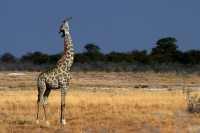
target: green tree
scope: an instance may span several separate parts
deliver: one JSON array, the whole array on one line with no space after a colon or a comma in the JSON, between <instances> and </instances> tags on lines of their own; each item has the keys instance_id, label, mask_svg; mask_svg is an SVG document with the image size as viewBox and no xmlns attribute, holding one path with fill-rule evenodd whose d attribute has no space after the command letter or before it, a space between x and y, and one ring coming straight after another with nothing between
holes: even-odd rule
<instances>
[{"instance_id":1,"label":"green tree","mask_svg":"<svg viewBox=\"0 0 200 133\"><path fill-rule=\"evenodd\" d=\"M77 63L86 63L90 61L90 58L84 54L82 53L75 53L74 58L74 62Z\"/></svg>"},{"instance_id":2,"label":"green tree","mask_svg":"<svg viewBox=\"0 0 200 133\"><path fill-rule=\"evenodd\" d=\"M42 52L37 51L33 53L27 53L27 55L22 56L22 57L21 61L26 62L32 62L37 65L40 65L50 63L51 60L49 55L41 53Z\"/></svg>"},{"instance_id":3,"label":"green tree","mask_svg":"<svg viewBox=\"0 0 200 133\"><path fill-rule=\"evenodd\" d=\"M88 43L90 44L86 44L85 47L85 52L83 53L84 55L83 54L82 58L87 59L86 62L99 61L103 61L104 59L103 55L100 51L100 50L99 46L96 45L92 43Z\"/></svg>"},{"instance_id":4,"label":"green tree","mask_svg":"<svg viewBox=\"0 0 200 133\"><path fill-rule=\"evenodd\" d=\"M114 52L111 52L105 55L106 61L113 62L117 62L115 63L121 62L125 62L126 60L127 54L113 51Z\"/></svg>"},{"instance_id":5,"label":"green tree","mask_svg":"<svg viewBox=\"0 0 200 133\"><path fill-rule=\"evenodd\" d=\"M174 58L173 57L176 53L178 48L177 43L176 45L177 41L176 38L171 37L167 37L165 38L159 39L156 43L156 47L151 49L153 50L152 51L150 55L151 55L153 61L156 62L163 63L163 62L167 63L171 63L174 62Z\"/></svg>"},{"instance_id":6,"label":"green tree","mask_svg":"<svg viewBox=\"0 0 200 133\"><path fill-rule=\"evenodd\" d=\"M85 45L85 49L86 51L84 52L89 53L100 53L100 49L99 46L95 45L94 43L90 43Z\"/></svg>"},{"instance_id":7,"label":"green tree","mask_svg":"<svg viewBox=\"0 0 200 133\"><path fill-rule=\"evenodd\" d=\"M139 50L134 50L131 52L131 56L129 57L132 57L133 61L143 64L148 64L149 62L148 55L146 50L138 51Z\"/></svg>"},{"instance_id":8,"label":"green tree","mask_svg":"<svg viewBox=\"0 0 200 133\"><path fill-rule=\"evenodd\" d=\"M184 64L186 64L195 65L200 64L200 50L188 50L190 51L186 51L183 55L183 56L182 60Z\"/></svg>"},{"instance_id":9,"label":"green tree","mask_svg":"<svg viewBox=\"0 0 200 133\"><path fill-rule=\"evenodd\" d=\"M50 60L49 62L52 64L54 64L61 58L62 54L53 54L55 55L51 55L49 56Z\"/></svg>"},{"instance_id":10,"label":"green tree","mask_svg":"<svg viewBox=\"0 0 200 133\"><path fill-rule=\"evenodd\" d=\"M22 56L21 59L22 62L33 62L32 54L34 53L28 52L28 53Z\"/></svg>"},{"instance_id":11,"label":"green tree","mask_svg":"<svg viewBox=\"0 0 200 133\"><path fill-rule=\"evenodd\" d=\"M50 60L49 55L41 53L41 52L36 51L36 53L35 51L32 55L34 65L35 64L40 65L49 63Z\"/></svg>"},{"instance_id":12,"label":"green tree","mask_svg":"<svg viewBox=\"0 0 200 133\"><path fill-rule=\"evenodd\" d=\"M1 56L1 61L4 62L8 63L9 62L13 62L11 63L16 62L16 57L15 59L14 55L10 54L12 53L7 52L5 53Z\"/></svg>"}]
</instances>

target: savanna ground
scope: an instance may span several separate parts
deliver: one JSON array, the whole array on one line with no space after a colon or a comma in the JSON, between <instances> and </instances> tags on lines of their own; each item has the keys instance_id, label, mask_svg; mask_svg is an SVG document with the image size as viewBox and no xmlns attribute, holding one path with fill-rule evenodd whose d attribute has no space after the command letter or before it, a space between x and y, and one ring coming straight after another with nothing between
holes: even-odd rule
<instances>
[{"instance_id":1,"label":"savanna ground","mask_svg":"<svg viewBox=\"0 0 200 133\"><path fill-rule=\"evenodd\" d=\"M37 87L36 82L39 72L0 72L0 133L25 133L29 132L34 133L41 133L45 132L52 133L120 133L132 133L136 132L147 133L186 133L200 132L200 114L188 113L187 109L186 94L182 94L182 89L194 89L194 93L199 94L200 84L200 75L196 74L182 74L178 75L174 73L153 73L149 72L145 73L127 73L121 72L117 73L113 72L109 73L101 72L72 72L71 75L72 78L70 88L68 91L66 101L66 116L67 124L64 126L60 125L60 90L53 90L49 97L48 110L50 126L47 126L44 121L43 111L41 111L40 120L40 124L36 124L35 120L36 116Z\"/></svg>"}]
</instances>

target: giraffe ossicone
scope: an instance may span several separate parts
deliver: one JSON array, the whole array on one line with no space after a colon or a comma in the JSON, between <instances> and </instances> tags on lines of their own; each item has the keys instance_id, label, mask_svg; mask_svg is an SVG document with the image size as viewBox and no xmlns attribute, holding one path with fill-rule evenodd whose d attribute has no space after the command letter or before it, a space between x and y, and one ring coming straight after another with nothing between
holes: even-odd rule
<instances>
[{"instance_id":1,"label":"giraffe ossicone","mask_svg":"<svg viewBox=\"0 0 200 133\"><path fill-rule=\"evenodd\" d=\"M70 19L65 19L67 20L64 20L60 28L60 32L58 33L62 33L62 37L64 37L64 53L53 68L47 71L41 72L39 76L37 81L38 91L37 110L36 123L40 124L39 123L39 114L41 106L43 106L45 118L45 122L49 125L47 111L46 112L48 97L52 89L61 89L61 116L60 120L61 124L65 125L66 124L65 115L65 98L67 91L67 90L69 87L70 79L69 72L71 67L73 63L74 56L74 52L72 40L69 33L69 29L68 20Z\"/></svg>"}]
</instances>

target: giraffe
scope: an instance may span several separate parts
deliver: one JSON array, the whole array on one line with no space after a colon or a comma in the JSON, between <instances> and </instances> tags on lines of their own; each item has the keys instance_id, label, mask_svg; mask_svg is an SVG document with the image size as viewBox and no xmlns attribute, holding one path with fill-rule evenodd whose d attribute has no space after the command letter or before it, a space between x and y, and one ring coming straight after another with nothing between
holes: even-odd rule
<instances>
[{"instance_id":1,"label":"giraffe","mask_svg":"<svg viewBox=\"0 0 200 133\"><path fill-rule=\"evenodd\" d=\"M70 78L69 72L73 62L74 56L74 52L72 40L69 33L69 29L68 20L72 18L67 18L69 19L64 20L60 28L60 32L58 33L62 33L62 38L64 38L64 53L53 68L47 71L43 72L41 72L37 80L38 92L37 111L36 122L39 123L39 114L40 108L43 104L43 106L45 117L45 121L49 126L48 118L46 110L48 97L51 91L51 89L61 89L61 116L60 120L61 124L65 125L66 124L65 117L65 98L67 90L69 86Z\"/></svg>"}]
</instances>

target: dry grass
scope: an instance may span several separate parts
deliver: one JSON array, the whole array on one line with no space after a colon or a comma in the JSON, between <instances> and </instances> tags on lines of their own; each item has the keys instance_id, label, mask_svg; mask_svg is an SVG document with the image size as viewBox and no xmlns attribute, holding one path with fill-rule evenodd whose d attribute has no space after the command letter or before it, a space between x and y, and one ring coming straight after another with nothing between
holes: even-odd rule
<instances>
[{"instance_id":1,"label":"dry grass","mask_svg":"<svg viewBox=\"0 0 200 133\"><path fill-rule=\"evenodd\" d=\"M199 129L200 122L199 120L199 115L195 114L189 114L186 110L184 96L181 91L155 91L133 90L114 90L106 91L98 90L94 92L90 90L74 90L68 92L66 112L66 118L68 122L66 126L62 126L59 124L60 104L60 91L53 91L49 99L48 114L50 115L49 119L51 126L49 127L45 125L43 116L40 117L41 124L37 125L35 122L37 91L1 91L0 94L1 98L0 102L1 106L0 111L0 125L1 123L0 131L5 133L10 132L16 133L29 132L70 132L74 133L103 132L151 132L155 131L160 132L193 132Z\"/></svg>"},{"instance_id":2,"label":"dry grass","mask_svg":"<svg viewBox=\"0 0 200 133\"><path fill-rule=\"evenodd\" d=\"M60 91L52 91L49 98L48 110L50 126L45 125L43 116L40 117L40 123L38 126L35 121L36 107L37 93L35 84L36 84L37 73L33 73L25 72L28 76L8 76L6 71L0 78L1 86L13 86L1 91L0 92L0 131L3 133L20 133L31 132L39 133L43 132L74 133L119 133L140 132L144 133L149 132L174 133L181 132L196 132L200 131L200 115L188 113L185 100L186 96L183 94L181 89L175 90L172 86L191 87L199 86L198 79L198 75L178 75L173 74L135 73L108 73L72 73L73 80L72 83L71 88L68 92L66 102L67 102L66 113L67 125L63 126L59 124L60 114ZM160 90L154 91L141 89L146 87L169 88L166 90ZM107 88L119 88L117 89L101 90L100 87ZM194 93L200 93L198 90ZM19 87L23 85L22 89ZM93 87L98 89L91 89ZM183 81L187 79L185 83ZM89 87L89 89L83 89Z\"/></svg>"}]
</instances>

